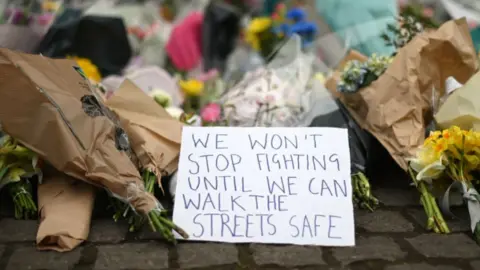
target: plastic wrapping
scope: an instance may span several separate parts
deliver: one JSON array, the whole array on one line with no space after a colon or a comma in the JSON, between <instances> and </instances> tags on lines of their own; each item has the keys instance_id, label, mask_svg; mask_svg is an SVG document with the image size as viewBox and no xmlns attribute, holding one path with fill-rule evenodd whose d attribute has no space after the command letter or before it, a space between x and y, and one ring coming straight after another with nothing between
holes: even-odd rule
<instances>
[{"instance_id":1,"label":"plastic wrapping","mask_svg":"<svg viewBox=\"0 0 480 270\"><path fill-rule=\"evenodd\" d=\"M43 1L39 0L25 1L20 1L8 0L0 2L0 47L8 48L25 52L33 52L40 42L42 38L54 21L57 15L62 12L63 0L47 0Z\"/></svg>"},{"instance_id":2,"label":"plastic wrapping","mask_svg":"<svg viewBox=\"0 0 480 270\"><path fill-rule=\"evenodd\" d=\"M76 56L88 59L97 66L102 76L107 76L113 74L120 74L129 61L132 55L131 47L127 38L127 30L122 19L114 17L96 16L82 16L61 24L54 24L41 42L37 52L49 57L56 58L63 58L69 55ZM70 13L70 10L65 11Z\"/></svg>"},{"instance_id":3,"label":"plastic wrapping","mask_svg":"<svg viewBox=\"0 0 480 270\"><path fill-rule=\"evenodd\" d=\"M359 172L365 173L368 159L369 151L368 151L371 145L372 137L368 132L360 128L350 115L344 106L330 94L326 88L320 87L319 91L324 93L324 98L320 101L317 102L317 106L324 106L330 108L330 110L326 110L322 113L319 113L310 124L311 127L327 127L348 128L351 164L351 170L353 175Z\"/></svg>"},{"instance_id":4,"label":"plastic wrapping","mask_svg":"<svg viewBox=\"0 0 480 270\"><path fill-rule=\"evenodd\" d=\"M314 55L309 53L302 53L301 48L301 38L295 35L280 49L273 60L265 67L261 67L251 72L247 72L241 81L223 95L222 100L227 120L232 126L268 126L272 127L285 126L293 127L300 126L308 126L315 115L315 103L318 99L312 86Z\"/></svg>"},{"instance_id":5,"label":"plastic wrapping","mask_svg":"<svg viewBox=\"0 0 480 270\"><path fill-rule=\"evenodd\" d=\"M236 41L240 31L241 11L229 5L224 4L219 1L213 1L206 7L202 28L202 45L203 65L204 71L216 69L223 73L228 55L235 49Z\"/></svg>"}]
</instances>

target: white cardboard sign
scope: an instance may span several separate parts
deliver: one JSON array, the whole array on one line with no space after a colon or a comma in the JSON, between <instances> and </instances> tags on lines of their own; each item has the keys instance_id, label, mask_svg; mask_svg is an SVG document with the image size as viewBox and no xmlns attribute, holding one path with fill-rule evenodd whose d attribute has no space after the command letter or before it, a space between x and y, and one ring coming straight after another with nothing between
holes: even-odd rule
<instances>
[{"instance_id":1,"label":"white cardboard sign","mask_svg":"<svg viewBox=\"0 0 480 270\"><path fill-rule=\"evenodd\" d=\"M347 129L314 127L306 128L257 128L211 127L184 127L183 132L174 209L173 221L190 234L190 240L226 242L246 242L288 244L334 246L354 246L355 242L348 134Z\"/></svg>"}]
</instances>

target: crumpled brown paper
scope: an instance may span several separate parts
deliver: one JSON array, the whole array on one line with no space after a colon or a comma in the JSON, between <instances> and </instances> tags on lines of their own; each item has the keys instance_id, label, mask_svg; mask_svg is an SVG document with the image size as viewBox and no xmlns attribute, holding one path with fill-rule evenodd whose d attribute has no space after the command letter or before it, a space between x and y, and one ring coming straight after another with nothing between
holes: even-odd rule
<instances>
[{"instance_id":1,"label":"crumpled brown paper","mask_svg":"<svg viewBox=\"0 0 480 270\"><path fill-rule=\"evenodd\" d=\"M38 185L38 193L39 225L36 240L38 250L53 250L63 252L72 250L86 240L89 234L91 219L95 196L95 187L87 183L75 179L67 175L53 169L45 173L42 183Z\"/></svg>"},{"instance_id":2,"label":"crumpled brown paper","mask_svg":"<svg viewBox=\"0 0 480 270\"><path fill-rule=\"evenodd\" d=\"M457 89L450 95L439 109L435 116L435 120L439 128L446 129L453 125L460 127L461 129L468 130L472 129L476 131L480 131L480 71L473 76L461 87Z\"/></svg>"},{"instance_id":3,"label":"crumpled brown paper","mask_svg":"<svg viewBox=\"0 0 480 270\"><path fill-rule=\"evenodd\" d=\"M112 97L107 100L106 105L117 114L122 126L129 136L132 149L136 154L143 169L148 169L156 174L159 182L162 175L169 175L177 169L180 150L181 136L182 128L183 124L170 116L166 111L132 82L126 79Z\"/></svg>"},{"instance_id":4,"label":"crumpled brown paper","mask_svg":"<svg viewBox=\"0 0 480 270\"><path fill-rule=\"evenodd\" d=\"M105 188L115 196L129 202L139 213L147 213L157 208L158 202L153 196L145 191L143 182L136 167L125 152L129 150L125 145L125 138L118 136L122 130L109 119L103 105L94 98L90 85L73 60L54 60L38 55L30 55L11 51L7 49L0 49L0 123L3 131L14 137L60 171L73 177Z\"/></svg>"},{"instance_id":5,"label":"crumpled brown paper","mask_svg":"<svg viewBox=\"0 0 480 270\"><path fill-rule=\"evenodd\" d=\"M438 92L436 96L442 96L445 91L445 81L448 76L452 76L462 83L466 82L477 69L478 65L476 55L465 18L443 24L438 30L420 34L399 51L385 73L370 85L354 93L340 93L340 100L344 103L360 126L374 135L390 153L395 160L403 169L408 169L405 159L414 156L417 148L422 144L425 137L425 127L432 119L432 92L434 88Z\"/></svg>"}]
</instances>

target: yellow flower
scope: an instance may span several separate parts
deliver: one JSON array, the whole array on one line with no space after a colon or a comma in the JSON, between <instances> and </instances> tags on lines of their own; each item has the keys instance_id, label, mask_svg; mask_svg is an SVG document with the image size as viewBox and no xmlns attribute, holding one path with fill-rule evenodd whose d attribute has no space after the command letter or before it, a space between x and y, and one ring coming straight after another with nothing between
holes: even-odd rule
<instances>
[{"instance_id":1,"label":"yellow flower","mask_svg":"<svg viewBox=\"0 0 480 270\"><path fill-rule=\"evenodd\" d=\"M60 4L61 3L50 0L44 0L42 4L42 9L47 12L55 12L60 8Z\"/></svg>"},{"instance_id":2,"label":"yellow flower","mask_svg":"<svg viewBox=\"0 0 480 270\"><path fill-rule=\"evenodd\" d=\"M464 155L465 159L467 162L467 167L469 170L473 170L478 168L480 164L480 158L476 155Z\"/></svg>"},{"instance_id":3,"label":"yellow flower","mask_svg":"<svg viewBox=\"0 0 480 270\"><path fill-rule=\"evenodd\" d=\"M430 132L430 133L429 137L426 138L424 142L424 146L429 145L427 144L433 143L431 142L437 139L441 136L441 132L439 131L434 131Z\"/></svg>"},{"instance_id":4,"label":"yellow flower","mask_svg":"<svg viewBox=\"0 0 480 270\"><path fill-rule=\"evenodd\" d=\"M247 44L251 46L254 50L259 51L261 48L260 43L260 39L257 34L246 32L245 35L245 39L244 39Z\"/></svg>"},{"instance_id":5,"label":"yellow flower","mask_svg":"<svg viewBox=\"0 0 480 270\"><path fill-rule=\"evenodd\" d=\"M413 170L417 172L417 180L429 180L437 178L442 175L443 171L445 170L444 159L442 152L438 151L434 145L424 147L420 148L417 153L417 157L409 160L409 165Z\"/></svg>"},{"instance_id":6,"label":"yellow flower","mask_svg":"<svg viewBox=\"0 0 480 270\"><path fill-rule=\"evenodd\" d=\"M245 42L251 46L254 49L258 51L261 49L260 42L260 34L268 30L272 25L272 19L268 17L260 17L252 20L246 29L245 34Z\"/></svg>"},{"instance_id":7,"label":"yellow flower","mask_svg":"<svg viewBox=\"0 0 480 270\"><path fill-rule=\"evenodd\" d=\"M76 57L67 57L76 61L78 66L81 68L87 78L95 82L100 82L102 77L98 69L89 59Z\"/></svg>"},{"instance_id":8,"label":"yellow flower","mask_svg":"<svg viewBox=\"0 0 480 270\"><path fill-rule=\"evenodd\" d=\"M247 33L249 33L258 34L263 32L270 28L272 25L272 19L268 17L257 17L259 18L254 18L250 23L247 28Z\"/></svg>"},{"instance_id":9,"label":"yellow flower","mask_svg":"<svg viewBox=\"0 0 480 270\"><path fill-rule=\"evenodd\" d=\"M444 170L445 170L445 166L443 163L442 159L440 159L432 163L428 164L424 164L420 161L417 159L411 159L409 163L410 167L415 171L417 172L417 174L416 178L418 181L435 179L442 175Z\"/></svg>"},{"instance_id":10,"label":"yellow flower","mask_svg":"<svg viewBox=\"0 0 480 270\"><path fill-rule=\"evenodd\" d=\"M204 83L198 80L190 79L192 80L181 80L179 83L179 85L182 90L186 95L191 96L199 96L203 93L204 87Z\"/></svg>"},{"instance_id":11,"label":"yellow flower","mask_svg":"<svg viewBox=\"0 0 480 270\"><path fill-rule=\"evenodd\" d=\"M320 72L319 72L315 74L315 79L316 79L322 83L323 84L324 84L326 80L324 75Z\"/></svg>"}]
</instances>

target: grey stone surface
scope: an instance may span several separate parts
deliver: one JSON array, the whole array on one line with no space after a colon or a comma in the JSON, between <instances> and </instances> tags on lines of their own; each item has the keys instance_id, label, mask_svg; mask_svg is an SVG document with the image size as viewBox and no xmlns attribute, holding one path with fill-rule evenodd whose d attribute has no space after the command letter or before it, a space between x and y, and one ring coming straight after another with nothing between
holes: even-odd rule
<instances>
[{"instance_id":1,"label":"grey stone surface","mask_svg":"<svg viewBox=\"0 0 480 270\"><path fill-rule=\"evenodd\" d=\"M38 222L35 220L15 220L10 218L8 219L4 219L0 220L0 242L34 242L36 238L37 228L38 230Z\"/></svg>"},{"instance_id":2,"label":"grey stone surface","mask_svg":"<svg viewBox=\"0 0 480 270\"><path fill-rule=\"evenodd\" d=\"M178 255L178 262L181 269L203 267L212 267L221 265L225 265L236 264L238 259L238 253L237 249L234 244L199 243L182 243L177 245Z\"/></svg>"},{"instance_id":3,"label":"grey stone surface","mask_svg":"<svg viewBox=\"0 0 480 270\"><path fill-rule=\"evenodd\" d=\"M334 248L332 251L335 258L343 264L347 265L353 262L365 260L379 259L389 261L393 261L404 258L407 253L401 250L398 244L397 244L390 238L381 236L367 237L360 237L362 236L356 238L356 247Z\"/></svg>"},{"instance_id":4,"label":"grey stone surface","mask_svg":"<svg viewBox=\"0 0 480 270\"><path fill-rule=\"evenodd\" d=\"M164 239L161 235L161 234L157 232L153 232L148 224L145 224L139 231L134 234L134 238L138 240L155 240L164 241Z\"/></svg>"},{"instance_id":5,"label":"grey stone surface","mask_svg":"<svg viewBox=\"0 0 480 270\"><path fill-rule=\"evenodd\" d=\"M116 243L118 243L124 240L128 231L128 224L122 221L114 222L113 219L108 219L104 220L97 220L93 221L89 236L88 241L93 242Z\"/></svg>"},{"instance_id":6,"label":"grey stone surface","mask_svg":"<svg viewBox=\"0 0 480 270\"><path fill-rule=\"evenodd\" d=\"M239 245L201 242L183 242L174 247L163 241L158 233L151 233L147 226L137 234L127 234L128 229L125 223L114 223L111 219L93 220L89 241L71 252L61 253L35 251L35 237L38 226L37 221L19 221L6 218L0 219L0 269L74 269L147 269L192 269L196 270L259 269L337 270L341 269L432 270L480 269L480 247L474 242L469 234L457 233L449 235L439 235L421 230L426 220L424 210L416 204L407 203L402 207L399 202L395 205L391 202L387 209L381 207L372 213L356 211L356 247L345 247L329 248L289 245L274 245L252 244ZM465 208L456 207L454 212L465 220L449 221L450 228L455 232L468 232L468 218ZM391 195L405 198L405 192L400 190L391 190ZM410 215L405 217L404 212Z\"/></svg>"},{"instance_id":7,"label":"grey stone surface","mask_svg":"<svg viewBox=\"0 0 480 270\"><path fill-rule=\"evenodd\" d=\"M99 246L94 269L98 270L115 269L136 269L140 270L161 269L168 269L168 249L167 245L161 243L153 242L151 243L129 243L117 245L111 245Z\"/></svg>"},{"instance_id":8,"label":"grey stone surface","mask_svg":"<svg viewBox=\"0 0 480 270\"><path fill-rule=\"evenodd\" d=\"M477 261L472 261L470 264L472 268L473 269L478 270L476 269L480 269L480 260L475 260Z\"/></svg>"},{"instance_id":9,"label":"grey stone surface","mask_svg":"<svg viewBox=\"0 0 480 270\"><path fill-rule=\"evenodd\" d=\"M443 258L458 258L463 259L476 258L480 258L480 247L471 238L464 234L452 234L448 235L434 234L426 234L407 239L413 248L426 257Z\"/></svg>"},{"instance_id":10,"label":"grey stone surface","mask_svg":"<svg viewBox=\"0 0 480 270\"><path fill-rule=\"evenodd\" d=\"M378 189L374 189L373 193L375 197L380 200L380 202L386 206L393 206L397 207L410 206L415 206L419 205L419 197L418 192L414 188L407 190L403 190L388 188L382 188Z\"/></svg>"},{"instance_id":11,"label":"grey stone surface","mask_svg":"<svg viewBox=\"0 0 480 270\"><path fill-rule=\"evenodd\" d=\"M325 263L322 257L322 251L320 247L302 246L291 245L287 246L282 246L266 245L256 244L251 247L254 260L257 265L277 265L287 267L314 265L323 265Z\"/></svg>"},{"instance_id":12,"label":"grey stone surface","mask_svg":"<svg viewBox=\"0 0 480 270\"><path fill-rule=\"evenodd\" d=\"M455 266L445 265L433 265L426 263L419 263L411 264L405 263L403 264L394 265L388 266L384 269L387 270L461 270L461 268Z\"/></svg>"},{"instance_id":13,"label":"grey stone surface","mask_svg":"<svg viewBox=\"0 0 480 270\"><path fill-rule=\"evenodd\" d=\"M461 216L461 219L455 218L456 219L449 218L445 216L444 217L448 225L451 232L466 232L470 230L470 225L468 221L468 215L467 217L462 213L458 213L458 216ZM408 209L407 213L415 220L418 225L424 229L426 229L427 217L426 219L425 211L422 209Z\"/></svg>"},{"instance_id":14,"label":"grey stone surface","mask_svg":"<svg viewBox=\"0 0 480 270\"><path fill-rule=\"evenodd\" d=\"M378 210L372 213L368 211L356 210L355 221L356 225L370 232L409 232L414 230L414 226L407 220L398 212Z\"/></svg>"},{"instance_id":15,"label":"grey stone surface","mask_svg":"<svg viewBox=\"0 0 480 270\"><path fill-rule=\"evenodd\" d=\"M34 245L26 247L20 247L16 248L10 258L9 258L6 270L18 270L22 269L39 270L43 269L60 270L65 270L72 269L74 265L78 263L81 255L82 248L78 246L75 250L65 253L61 253L53 251L37 251Z\"/></svg>"}]
</instances>

